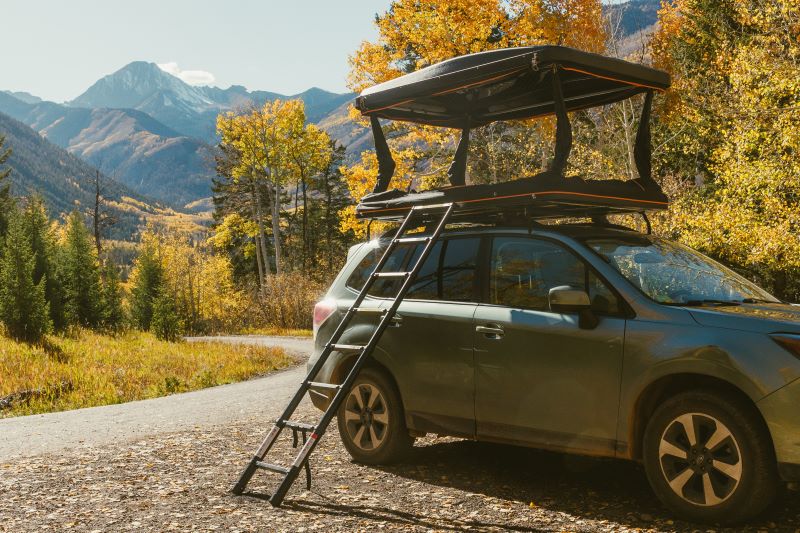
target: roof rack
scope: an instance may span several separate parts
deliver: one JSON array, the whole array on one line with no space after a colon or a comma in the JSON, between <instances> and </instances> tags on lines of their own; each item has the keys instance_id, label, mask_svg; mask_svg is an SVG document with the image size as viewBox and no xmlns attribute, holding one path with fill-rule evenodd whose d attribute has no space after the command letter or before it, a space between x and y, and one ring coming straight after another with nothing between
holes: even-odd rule
<instances>
[{"instance_id":1,"label":"roof rack","mask_svg":"<svg viewBox=\"0 0 800 533\"><path fill-rule=\"evenodd\" d=\"M651 176L650 115L654 91L665 91L670 85L669 75L664 72L621 60L559 46L538 46L497 50L462 56L442 62L367 89L356 100L356 107L371 120L379 167L377 182L373 192L362 199L356 210L356 217L399 220L414 206L446 202L454 203L454 219L505 209L524 209L539 217L588 216L666 208L668 200ZM636 180L587 180L563 177L572 142L572 134L567 112L616 102L643 93L645 97L634 149L634 157L639 176ZM491 185L465 185L465 176L470 130L497 121L531 118L554 114L557 118L555 153L547 171L532 177ZM388 190L395 166L380 122L380 118L461 129L461 137L448 173L451 186L431 191L415 192Z\"/></svg>"}]
</instances>

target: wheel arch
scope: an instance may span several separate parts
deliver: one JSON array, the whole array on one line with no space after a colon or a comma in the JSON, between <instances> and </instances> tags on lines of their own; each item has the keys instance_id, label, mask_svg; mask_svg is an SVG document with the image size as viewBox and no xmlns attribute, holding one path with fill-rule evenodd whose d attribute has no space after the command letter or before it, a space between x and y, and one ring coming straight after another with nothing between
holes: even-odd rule
<instances>
[{"instance_id":1,"label":"wheel arch","mask_svg":"<svg viewBox=\"0 0 800 533\"><path fill-rule=\"evenodd\" d=\"M723 395L733 395L750 406L771 439L765 419L753 399L738 386L724 379L706 374L686 372L664 375L650 383L639 395L634 405L629 428L629 458L636 460L642 460L643 439L648 420L661 402L673 395L692 390L697 390L717 392Z\"/></svg>"}]
</instances>

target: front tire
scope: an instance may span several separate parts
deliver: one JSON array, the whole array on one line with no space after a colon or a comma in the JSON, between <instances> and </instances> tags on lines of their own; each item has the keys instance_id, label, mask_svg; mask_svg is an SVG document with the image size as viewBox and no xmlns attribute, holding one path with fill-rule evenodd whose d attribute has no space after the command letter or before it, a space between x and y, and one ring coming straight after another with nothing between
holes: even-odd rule
<instances>
[{"instance_id":1,"label":"front tire","mask_svg":"<svg viewBox=\"0 0 800 533\"><path fill-rule=\"evenodd\" d=\"M358 462L368 464L389 464L403 459L413 446L414 438L410 436L405 424L403 408L399 393L390 378L383 372L378 369L369 367L361 370L353 386L337 412L337 423L342 442L352 458Z\"/></svg>"},{"instance_id":2,"label":"front tire","mask_svg":"<svg viewBox=\"0 0 800 533\"><path fill-rule=\"evenodd\" d=\"M732 524L750 519L765 509L775 497L779 484L774 450L768 434L754 407L734 396L709 392L692 391L679 394L663 403L655 412L647 426L644 437L644 464L649 481L659 499L680 518L696 522Z\"/></svg>"}]
</instances>

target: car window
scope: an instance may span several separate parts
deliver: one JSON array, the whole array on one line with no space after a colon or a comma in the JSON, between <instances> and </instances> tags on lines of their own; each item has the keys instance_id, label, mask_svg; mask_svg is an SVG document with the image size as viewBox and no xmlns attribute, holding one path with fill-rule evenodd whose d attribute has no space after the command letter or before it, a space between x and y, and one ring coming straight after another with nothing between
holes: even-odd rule
<instances>
[{"instance_id":1,"label":"car window","mask_svg":"<svg viewBox=\"0 0 800 533\"><path fill-rule=\"evenodd\" d=\"M476 301L475 293L478 249L481 240L475 236L467 238L449 238L437 243L423 265L406 297L414 299L430 299L452 301ZM422 252L423 245L419 245L410 260L409 265L413 265Z\"/></svg>"},{"instance_id":2,"label":"car window","mask_svg":"<svg viewBox=\"0 0 800 533\"><path fill-rule=\"evenodd\" d=\"M374 248L360 261L346 281L346 286L357 291L361 291L388 246L388 242L383 242ZM382 271L403 271L409 255L416 247L412 244L399 244L393 251ZM377 297L393 297L399 289L401 280L393 279L379 279L370 287L369 295Z\"/></svg>"},{"instance_id":3,"label":"car window","mask_svg":"<svg viewBox=\"0 0 800 533\"><path fill-rule=\"evenodd\" d=\"M618 313L620 309L617 297L586 265L582 260L561 245L548 241L538 239L521 237L498 237L493 240L491 258L490 285L490 303L505 306L537 310L549 310L548 294L551 288L566 285L586 290L589 294L593 310L606 314Z\"/></svg>"},{"instance_id":4,"label":"car window","mask_svg":"<svg viewBox=\"0 0 800 533\"><path fill-rule=\"evenodd\" d=\"M480 238L449 238L436 242L405 298L436 300L461 301L475 301L477 258ZM353 270L346 283L349 288L360 291L374 270L376 265L386 248L386 242L380 246L372 249ZM403 244L398 246L388 259L383 271L403 271L412 267L422 253L424 245ZM399 291L401 280L378 280L369 291L369 296L382 297L392 297Z\"/></svg>"}]
</instances>

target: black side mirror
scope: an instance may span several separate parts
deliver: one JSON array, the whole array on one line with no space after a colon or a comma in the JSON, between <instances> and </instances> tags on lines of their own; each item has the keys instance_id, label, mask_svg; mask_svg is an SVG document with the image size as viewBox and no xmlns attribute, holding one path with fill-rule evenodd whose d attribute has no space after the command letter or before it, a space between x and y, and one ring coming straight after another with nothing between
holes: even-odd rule
<instances>
[{"instance_id":1,"label":"black side mirror","mask_svg":"<svg viewBox=\"0 0 800 533\"><path fill-rule=\"evenodd\" d=\"M578 324L581 329L595 329L599 323L599 319L591 309L591 302L589 296L586 291L568 286L559 286L551 288L548 294L548 298L551 311L566 313L572 313L577 312L579 316L579 320Z\"/></svg>"}]
</instances>

